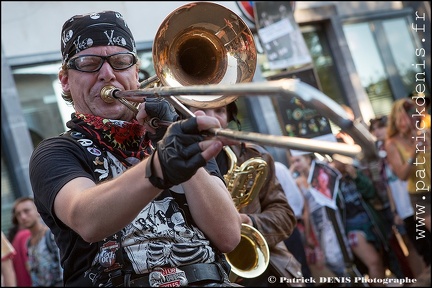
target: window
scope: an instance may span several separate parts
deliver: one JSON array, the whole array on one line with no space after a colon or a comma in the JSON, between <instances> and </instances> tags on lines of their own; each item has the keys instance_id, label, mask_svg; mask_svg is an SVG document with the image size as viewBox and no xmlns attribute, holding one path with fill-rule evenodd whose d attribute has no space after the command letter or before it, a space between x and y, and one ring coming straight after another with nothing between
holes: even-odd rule
<instances>
[{"instance_id":1,"label":"window","mask_svg":"<svg viewBox=\"0 0 432 288\"><path fill-rule=\"evenodd\" d=\"M422 66L412 64L420 63L421 59L417 59L415 51L416 47L416 40L409 32L407 28L409 25L405 19L392 19L383 21L383 29L388 39L389 48L393 59L394 59L398 74L400 77L406 94L414 90L416 77L416 73L420 73L425 72L418 68Z\"/></svg>"},{"instance_id":2,"label":"window","mask_svg":"<svg viewBox=\"0 0 432 288\"><path fill-rule=\"evenodd\" d=\"M322 92L336 102L341 104L346 103L345 99L339 85L338 75L336 71L332 53L326 36L321 26L316 25L312 26L302 26L301 29L307 46L312 57L315 70L318 76Z\"/></svg>"},{"instance_id":3,"label":"window","mask_svg":"<svg viewBox=\"0 0 432 288\"><path fill-rule=\"evenodd\" d=\"M417 64L421 60L416 57L415 46L416 40L410 32L407 18L396 18L392 19L378 20L368 22L345 24L343 28L355 65L363 86L368 95L374 111L376 115L387 115L390 111L392 104L395 99L405 97L414 89L416 78L416 73L422 73Z\"/></svg>"}]
</instances>

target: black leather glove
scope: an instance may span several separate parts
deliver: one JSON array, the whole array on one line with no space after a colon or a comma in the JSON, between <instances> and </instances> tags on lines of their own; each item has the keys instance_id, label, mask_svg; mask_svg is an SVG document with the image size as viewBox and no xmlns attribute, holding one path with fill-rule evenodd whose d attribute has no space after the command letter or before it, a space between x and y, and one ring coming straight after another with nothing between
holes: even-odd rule
<instances>
[{"instance_id":1,"label":"black leather glove","mask_svg":"<svg viewBox=\"0 0 432 288\"><path fill-rule=\"evenodd\" d=\"M198 143L204 139L199 133L196 117L192 117L185 120L178 121L169 126L167 131L163 138L157 143L155 151L158 151L159 160L163 174L163 179L156 177L152 171L153 153L150 159L147 163L146 176L154 186L162 189L166 189L184 182L190 179L196 172L199 168L205 166L206 162L201 154L201 150Z\"/></svg>"},{"instance_id":2,"label":"black leather glove","mask_svg":"<svg viewBox=\"0 0 432 288\"><path fill-rule=\"evenodd\" d=\"M180 116L176 113L175 109L166 99L157 97L159 98L146 98L145 109L150 118L156 118L160 120L170 122L174 122L178 120ZM146 137L151 140L154 145L163 137L168 127L163 125L155 128L156 132L155 134L148 132L146 133Z\"/></svg>"}]
</instances>

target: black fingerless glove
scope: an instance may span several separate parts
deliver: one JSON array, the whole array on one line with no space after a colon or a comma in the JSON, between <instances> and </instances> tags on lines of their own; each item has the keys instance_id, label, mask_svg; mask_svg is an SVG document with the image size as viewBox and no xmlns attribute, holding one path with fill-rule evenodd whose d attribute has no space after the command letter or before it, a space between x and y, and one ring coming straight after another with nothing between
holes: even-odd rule
<instances>
[{"instance_id":1,"label":"black fingerless glove","mask_svg":"<svg viewBox=\"0 0 432 288\"><path fill-rule=\"evenodd\" d=\"M147 163L146 176L154 186L162 189L166 189L184 182L190 179L196 172L199 168L205 166L206 162L201 154L201 150L198 143L204 139L199 133L196 117L193 117L185 120L178 121L169 126L167 131L163 138L157 143L155 151ZM157 151L163 175L163 180L155 176L152 170L153 155Z\"/></svg>"},{"instance_id":2,"label":"black fingerless glove","mask_svg":"<svg viewBox=\"0 0 432 288\"><path fill-rule=\"evenodd\" d=\"M148 114L150 118L156 118L163 121L174 122L178 120L180 116L176 112L175 108L166 100L163 98L146 98L145 106L145 110L147 114ZM156 133L153 134L149 132L146 133L146 137L151 140L154 145L160 140L161 140L165 133L166 133L167 127L162 125L156 128L155 127Z\"/></svg>"}]
</instances>

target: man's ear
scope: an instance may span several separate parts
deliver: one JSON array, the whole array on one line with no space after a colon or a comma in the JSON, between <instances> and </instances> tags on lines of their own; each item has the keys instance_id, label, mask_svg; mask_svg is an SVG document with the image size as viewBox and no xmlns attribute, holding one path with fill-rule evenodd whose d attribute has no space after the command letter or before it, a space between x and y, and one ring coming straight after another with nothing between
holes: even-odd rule
<instances>
[{"instance_id":1,"label":"man's ear","mask_svg":"<svg viewBox=\"0 0 432 288\"><path fill-rule=\"evenodd\" d=\"M68 75L66 73L62 72L60 72L58 76L59 80L61 84L62 90L65 92L70 92L69 82L68 79Z\"/></svg>"},{"instance_id":2,"label":"man's ear","mask_svg":"<svg viewBox=\"0 0 432 288\"><path fill-rule=\"evenodd\" d=\"M141 88L140 87L140 83L141 85L139 78L140 80L139 75L140 70L138 64L137 66L136 73L137 85L137 89Z\"/></svg>"}]
</instances>

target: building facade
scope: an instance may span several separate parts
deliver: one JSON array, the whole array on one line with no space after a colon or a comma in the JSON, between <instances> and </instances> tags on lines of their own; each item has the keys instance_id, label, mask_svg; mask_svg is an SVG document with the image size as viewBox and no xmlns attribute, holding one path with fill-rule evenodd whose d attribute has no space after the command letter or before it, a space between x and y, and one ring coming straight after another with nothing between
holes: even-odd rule
<instances>
[{"instance_id":1,"label":"building facade","mask_svg":"<svg viewBox=\"0 0 432 288\"><path fill-rule=\"evenodd\" d=\"M241 16L253 32L257 48L258 62L253 82L295 77L316 87L336 103L345 105L351 108L356 118L362 119L367 125L371 118L388 114L394 100L405 97L414 89L425 89L425 93L430 95L431 83L430 64L430 1L353 1L349 2L327 1L322 2L308 1L291 1L290 5L294 10L294 18L302 34L312 61L309 65L294 69L270 69L256 26L241 10L241 1L217 2ZM65 104L60 95L60 87L57 75L61 63L60 44L61 26L68 17L76 14L106 10L116 10L123 14L136 38L137 46L142 62L142 79L155 74L152 52L154 36L164 18L187 1L157 2L139 2L125 1L103 2L94 1L78 2L73 1L47 2L16 2L2 1L2 165L2 231L8 230L10 223L10 208L15 198L32 194L28 176L28 162L35 145L45 138L57 135L66 129L64 125L73 110ZM238 103L243 130L275 135L287 135L286 126L274 98L265 95L261 97L239 97ZM267 147L277 160L286 163L285 148ZM338 127L333 127L335 134Z\"/></svg>"}]
</instances>

